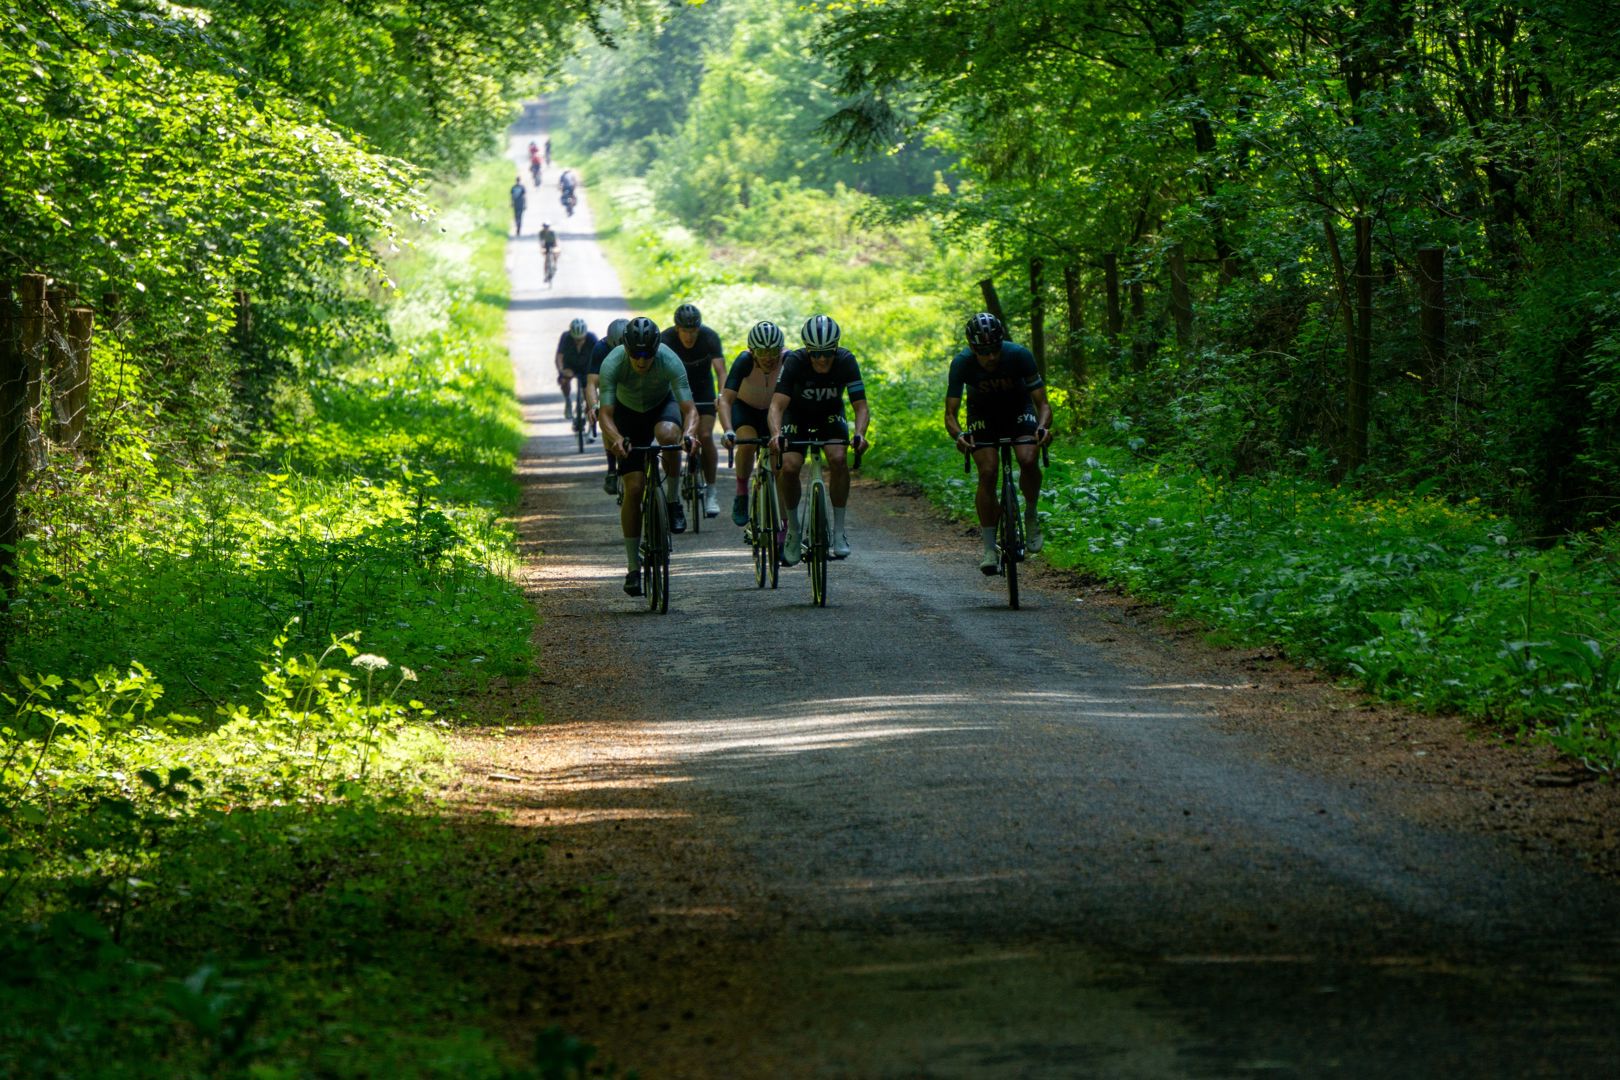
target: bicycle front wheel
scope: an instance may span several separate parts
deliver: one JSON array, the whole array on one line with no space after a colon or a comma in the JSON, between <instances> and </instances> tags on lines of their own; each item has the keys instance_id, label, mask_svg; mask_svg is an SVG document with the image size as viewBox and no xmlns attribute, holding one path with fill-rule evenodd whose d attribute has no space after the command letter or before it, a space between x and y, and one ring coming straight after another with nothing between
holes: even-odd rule
<instances>
[{"instance_id":1,"label":"bicycle front wheel","mask_svg":"<svg viewBox=\"0 0 1620 1080\"><path fill-rule=\"evenodd\" d=\"M809 528L810 544L806 560L811 581L812 600L815 605L825 607L827 600L827 570L830 557L830 542L828 514L825 491L819 484L812 493L809 511Z\"/></svg>"},{"instance_id":2,"label":"bicycle front wheel","mask_svg":"<svg viewBox=\"0 0 1620 1080\"><path fill-rule=\"evenodd\" d=\"M757 588L764 588L769 572L769 562L772 558L774 543L774 534L766 528L765 491L757 477L751 481L750 502L749 539L751 544Z\"/></svg>"},{"instance_id":3,"label":"bicycle front wheel","mask_svg":"<svg viewBox=\"0 0 1620 1080\"><path fill-rule=\"evenodd\" d=\"M779 573L781 562L781 551L782 523L777 495L773 479L766 479L764 497L766 532L764 539L768 549L767 555L770 587L774 590L778 587Z\"/></svg>"},{"instance_id":4,"label":"bicycle front wheel","mask_svg":"<svg viewBox=\"0 0 1620 1080\"><path fill-rule=\"evenodd\" d=\"M1019 608L1018 570L1022 555L1021 523L1017 491L1010 471L1004 471L1002 483L1001 518L998 528L998 539L1003 569L1007 583L1010 609L1015 610Z\"/></svg>"},{"instance_id":5,"label":"bicycle front wheel","mask_svg":"<svg viewBox=\"0 0 1620 1080\"><path fill-rule=\"evenodd\" d=\"M700 532L703 514L702 490L698 471L690 468L682 480L682 493L687 507L688 527L694 535Z\"/></svg>"},{"instance_id":6,"label":"bicycle front wheel","mask_svg":"<svg viewBox=\"0 0 1620 1080\"><path fill-rule=\"evenodd\" d=\"M643 585L650 612L662 614L668 611L670 536L667 505L659 493L649 498L643 508Z\"/></svg>"}]
</instances>

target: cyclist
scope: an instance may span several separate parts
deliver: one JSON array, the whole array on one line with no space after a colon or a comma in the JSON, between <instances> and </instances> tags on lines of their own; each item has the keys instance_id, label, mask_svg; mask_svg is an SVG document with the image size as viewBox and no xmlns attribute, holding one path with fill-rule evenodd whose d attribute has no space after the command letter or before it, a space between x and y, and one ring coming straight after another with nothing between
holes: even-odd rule
<instances>
[{"instance_id":1,"label":"cyclist","mask_svg":"<svg viewBox=\"0 0 1620 1080\"><path fill-rule=\"evenodd\" d=\"M718 416L727 446L734 445L738 438L753 439L769 433L768 411L779 373L784 345L784 334L776 324L763 320L749 330L747 337L748 348L737 356L725 378L724 387L717 401ZM732 507L732 519L739 527L748 523L747 492L755 455L756 445L744 445L737 448L735 461L736 491Z\"/></svg>"},{"instance_id":2,"label":"cyclist","mask_svg":"<svg viewBox=\"0 0 1620 1080\"><path fill-rule=\"evenodd\" d=\"M519 175L515 180L509 194L514 216L514 235L521 235L522 218L526 207L526 190Z\"/></svg>"},{"instance_id":3,"label":"cyclist","mask_svg":"<svg viewBox=\"0 0 1620 1080\"><path fill-rule=\"evenodd\" d=\"M692 303L683 303L674 312L674 326L664 329L661 340L684 364L700 418L698 435L702 456L705 516L711 518L720 514L714 487L718 465L718 455L713 436L716 414L716 378L723 380L726 374L723 350L718 333L702 324L700 310Z\"/></svg>"},{"instance_id":4,"label":"cyclist","mask_svg":"<svg viewBox=\"0 0 1620 1080\"><path fill-rule=\"evenodd\" d=\"M571 170L564 170L559 176L560 202L571 217L577 204L576 181Z\"/></svg>"},{"instance_id":5,"label":"cyclist","mask_svg":"<svg viewBox=\"0 0 1620 1080\"><path fill-rule=\"evenodd\" d=\"M551 164L551 141L549 136L545 139L543 151L544 155L544 160L547 165Z\"/></svg>"},{"instance_id":6,"label":"cyclist","mask_svg":"<svg viewBox=\"0 0 1620 1080\"><path fill-rule=\"evenodd\" d=\"M559 245L557 235L548 222L543 222L539 232L538 237L544 259L554 265L559 253Z\"/></svg>"},{"instance_id":7,"label":"cyclist","mask_svg":"<svg viewBox=\"0 0 1620 1080\"><path fill-rule=\"evenodd\" d=\"M590 358L598 343L597 336L590 332L584 319L575 317L571 322L567 331L560 335L555 359L558 373L558 383L563 395L565 410L564 419L572 419L573 398L571 393L573 379L578 378L583 386L589 374Z\"/></svg>"},{"instance_id":8,"label":"cyclist","mask_svg":"<svg viewBox=\"0 0 1620 1080\"><path fill-rule=\"evenodd\" d=\"M529 159L529 166L534 187L538 188L541 186L542 178L542 166L539 151L531 149Z\"/></svg>"},{"instance_id":9,"label":"cyclist","mask_svg":"<svg viewBox=\"0 0 1620 1080\"><path fill-rule=\"evenodd\" d=\"M621 343L624 331L629 320L621 317L610 322L605 334L598 342L591 356L586 383L587 406L594 414L598 414L600 372L601 366L607 355ZM603 485L604 493L611 495L618 495L617 460L611 450L604 447L607 463L607 471Z\"/></svg>"},{"instance_id":10,"label":"cyclist","mask_svg":"<svg viewBox=\"0 0 1620 1080\"><path fill-rule=\"evenodd\" d=\"M994 446L976 447L976 440L1028 438L1032 441L1014 446L1025 510L1025 551L1039 553L1043 544L1036 508L1043 478L1036 451L1051 441L1052 411L1033 355L1028 349L1006 340L1004 325L993 314L982 312L971 317L966 324L967 347L958 352L950 364L944 414L945 428L962 452L972 454L979 474L975 502L985 549L979 567L986 576L997 573L996 528L1000 513L997 490L999 454ZM967 425L964 430L957 417L965 390L967 401Z\"/></svg>"},{"instance_id":11,"label":"cyclist","mask_svg":"<svg viewBox=\"0 0 1620 1080\"><path fill-rule=\"evenodd\" d=\"M839 345L841 332L837 323L824 313L809 318L800 330L803 347L785 354L767 417L774 450L782 454L777 489L789 519L782 561L791 566L800 559L800 472L804 459L804 440L844 440L859 453L869 445L864 435L871 419L859 366L853 354ZM845 527L850 478L845 445L830 445L822 448L827 464L828 488L833 510L833 557L841 559L851 554ZM854 429L851 433L842 403L846 391L854 414Z\"/></svg>"},{"instance_id":12,"label":"cyclist","mask_svg":"<svg viewBox=\"0 0 1620 1080\"><path fill-rule=\"evenodd\" d=\"M647 445L654 441L671 449L664 451L665 493L673 533L685 532L686 524L679 497L679 454L693 446L698 419L684 365L659 339L658 327L646 316L630 320L625 329L622 344L607 354L599 374L600 403L599 422L605 444L619 460L622 487L621 522L628 570L623 589L631 596L640 595L639 556L642 487L646 479L640 470L642 451L631 451L632 444Z\"/></svg>"}]
</instances>

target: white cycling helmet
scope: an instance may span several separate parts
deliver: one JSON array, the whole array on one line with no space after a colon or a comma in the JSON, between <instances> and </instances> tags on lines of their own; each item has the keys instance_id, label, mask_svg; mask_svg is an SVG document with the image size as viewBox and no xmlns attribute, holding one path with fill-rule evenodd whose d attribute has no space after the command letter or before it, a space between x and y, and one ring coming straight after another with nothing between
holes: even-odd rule
<instances>
[{"instance_id":1,"label":"white cycling helmet","mask_svg":"<svg viewBox=\"0 0 1620 1080\"><path fill-rule=\"evenodd\" d=\"M801 332L801 339L805 348L816 351L824 351L837 348L840 338L840 328L832 318L824 314L811 316L803 325Z\"/></svg>"},{"instance_id":2,"label":"white cycling helmet","mask_svg":"<svg viewBox=\"0 0 1620 1080\"><path fill-rule=\"evenodd\" d=\"M569 334L576 340L583 339L588 332L588 327L586 321L582 318L575 317L571 322L569 326Z\"/></svg>"},{"instance_id":3,"label":"white cycling helmet","mask_svg":"<svg viewBox=\"0 0 1620 1080\"><path fill-rule=\"evenodd\" d=\"M747 343L750 350L759 351L779 350L784 346L785 338L782 329L770 321L761 321L750 329L747 336Z\"/></svg>"}]
</instances>

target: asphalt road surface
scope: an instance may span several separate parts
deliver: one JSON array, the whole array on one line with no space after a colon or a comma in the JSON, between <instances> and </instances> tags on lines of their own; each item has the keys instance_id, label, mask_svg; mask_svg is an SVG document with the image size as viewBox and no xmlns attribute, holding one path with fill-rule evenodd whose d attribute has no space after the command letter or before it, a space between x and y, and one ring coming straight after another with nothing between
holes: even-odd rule
<instances>
[{"instance_id":1,"label":"asphalt road surface","mask_svg":"<svg viewBox=\"0 0 1620 1080\"><path fill-rule=\"evenodd\" d=\"M703 1005L692 1035L609 1020L581 1032L647 1075L890 1076L1620 1076L1620 904L1614 887L1561 858L1524 854L1507 840L1411 818L1388 785L1296 768L1219 722L1233 690L1122 645L1059 581L1027 585L1024 610L1007 611L1002 585L975 572L976 541L901 496L858 485L849 518L853 557L831 566L829 607L814 609L803 569L784 570L779 590L756 590L748 552L728 516L732 474L721 468L722 516L676 539L669 615L655 616L620 591L624 568L614 503L600 491L601 449L576 454L554 378L555 340L576 314L599 331L625 309L622 286L595 246L589 188L579 214L557 222L565 253L553 288L542 284L532 235L512 241L511 343L529 430L525 532L542 618L556 739L584 738L593 749L570 766L573 785L633 772L656 796L657 814L724 855L692 890L725 901L662 923L665 944L685 934L705 985L678 991ZM624 981L696 978L648 954L629 935L617 947ZM668 859L615 866L628 892L667 889ZM729 1016L727 987L768 979L770 994ZM538 747L515 748L510 767L546 779ZM556 207L553 169L538 204Z\"/></svg>"}]
</instances>

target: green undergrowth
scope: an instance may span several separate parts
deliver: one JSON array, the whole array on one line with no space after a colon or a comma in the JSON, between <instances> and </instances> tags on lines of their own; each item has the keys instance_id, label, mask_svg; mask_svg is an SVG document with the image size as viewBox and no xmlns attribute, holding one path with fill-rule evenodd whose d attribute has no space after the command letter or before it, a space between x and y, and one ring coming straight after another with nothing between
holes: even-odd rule
<instances>
[{"instance_id":1,"label":"green undergrowth","mask_svg":"<svg viewBox=\"0 0 1620 1080\"><path fill-rule=\"evenodd\" d=\"M499 516L515 497L512 470L521 435L504 344L507 163L498 162L441 198L459 209L420 231L418 247L391 262L400 293L377 293L391 332L278 379L266 430L216 454L168 464L139 394L139 357L125 357L131 378L98 384L99 444L87 467L56 461L34 493L0 723L0 1075L33 1077L559 1077L582 1075L589 1048L554 1030L522 1054L493 1032L507 1009L490 969L515 879L533 894L527 908L564 919L575 902L552 888L539 842L488 817L447 812L435 797L451 767L443 730L461 695L529 665L530 612L513 577L513 537Z\"/></svg>"},{"instance_id":2,"label":"green undergrowth","mask_svg":"<svg viewBox=\"0 0 1620 1080\"><path fill-rule=\"evenodd\" d=\"M1087 572L1207 625L1225 642L1280 644L1294 659L1355 680L1373 693L1420 708L1458 713L1510 732L1545 739L1594 770L1620 770L1620 538L1601 531L1548 548L1525 543L1513 525L1472 504L1452 504L1424 490L1378 497L1284 474L1220 481L1189 465L1147 460L1124 448L1133 441L1122 419L1110 430L1063 435L1055 445L1043 495L1047 562ZM918 485L959 518L972 515L973 484L942 432L944 375L961 320L978 302L970 265L915 231L861 233L849 225L860 199L776 188L760 217L730 224L712 247L660 216L643 183L605 176L596 203L612 256L631 293L659 308L693 298L731 344L759 317L779 320L791 331L810 312L826 310L844 325L844 343L860 356L874 415L868 473ZM1064 388L1052 388L1060 429L1073 427Z\"/></svg>"}]
</instances>

